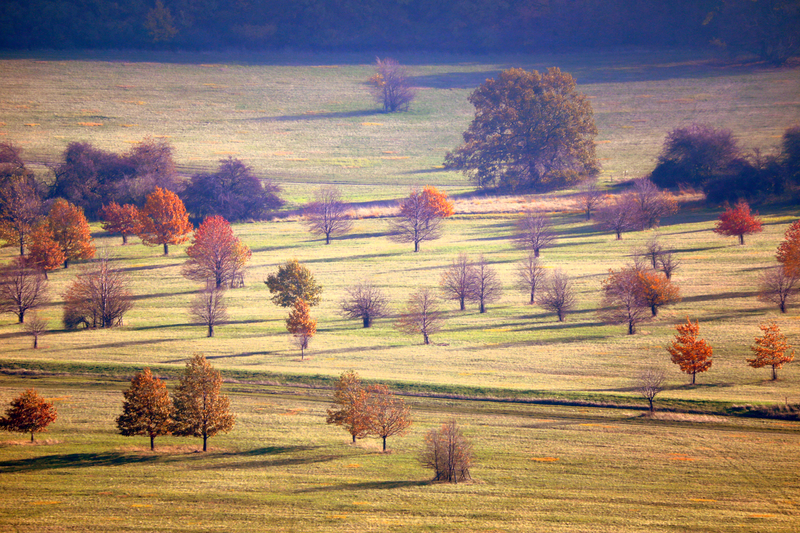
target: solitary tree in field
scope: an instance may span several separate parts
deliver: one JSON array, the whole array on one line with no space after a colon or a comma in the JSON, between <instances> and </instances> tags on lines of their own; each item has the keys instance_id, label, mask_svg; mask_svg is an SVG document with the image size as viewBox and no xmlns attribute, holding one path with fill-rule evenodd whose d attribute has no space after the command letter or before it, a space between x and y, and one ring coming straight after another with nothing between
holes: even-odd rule
<instances>
[{"instance_id":1,"label":"solitary tree in field","mask_svg":"<svg viewBox=\"0 0 800 533\"><path fill-rule=\"evenodd\" d=\"M583 185L577 199L577 203L580 209L586 213L586 220L591 220L593 214L597 208L601 206L604 200L604 193L598 188L595 180L591 180Z\"/></svg>"},{"instance_id":2,"label":"solitary tree in field","mask_svg":"<svg viewBox=\"0 0 800 533\"><path fill-rule=\"evenodd\" d=\"M368 388L367 395L367 410L369 414L369 434L382 438L383 451L386 451L386 439L391 436L403 434L411 424L410 407L406 405L403 399L396 396L384 385L373 385Z\"/></svg>"},{"instance_id":3,"label":"solitary tree in field","mask_svg":"<svg viewBox=\"0 0 800 533\"><path fill-rule=\"evenodd\" d=\"M149 437L151 450L154 450L154 442L156 437L169 434L171 431L173 407L165 383L153 375L148 367L141 372L136 373L131 381L130 388L124 392L123 413L115 420L121 435L128 436L140 435Z\"/></svg>"},{"instance_id":4,"label":"solitary tree in field","mask_svg":"<svg viewBox=\"0 0 800 533\"><path fill-rule=\"evenodd\" d=\"M768 269L760 275L759 299L771 303L777 304L782 314L786 313L789 299L796 294L798 285L800 281L797 277L788 275L785 265L779 264L778 266Z\"/></svg>"},{"instance_id":5,"label":"solitary tree in field","mask_svg":"<svg viewBox=\"0 0 800 533\"><path fill-rule=\"evenodd\" d=\"M34 311L25 323L24 328L26 332L33 337L33 349L38 349L39 338L47 331L48 325L48 321L39 315Z\"/></svg>"},{"instance_id":6,"label":"solitary tree in field","mask_svg":"<svg viewBox=\"0 0 800 533\"><path fill-rule=\"evenodd\" d=\"M472 465L473 456L471 443L466 439L455 421L452 420L442 425L440 429L432 429L425 435L425 443L421 457L422 465L434 469L434 481L453 483L471 480L469 469Z\"/></svg>"},{"instance_id":7,"label":"solitary tree in field","mask_svg":"<svg viewBox=\"0 0 800 533\"><path fill-rule=\"evenodd\" d=\"M650 308L652 316L656 316L659 308L668 305L679 302L681 300L678 286L674 284L665 276L660 273L651 270L639 269L637 271L638 284L636 288L637 296L641 301L642 304Z\"/></svg>"},{"instance_id":8,"label":"solitary tree in field","mask_svg":"<svg viewBox=\"0 0 800 533\"><path fill-rule=\"evenodd\" d=\"M12 401L4 417L0 419L0 428L11 432L30 433L32 442L34 442L34 434L46 431L47 426L56 420L58 414L52 403L39 396L36 390L32 388L26 391Z\"/></svg>"},{"instance_id":9,"label":"solitary tree in field","mask_svg":"<svg viewBox=\"0 0 800 533\"><path fill-rule=\"evenodd\" d=\"M779 327L776 322L771 321L760 324L763 335L755 338L755 344L750 347L754 354L754 359L747 359L748 363L754 368L760 368L766 366L772 366L772 380L777 380L777 370L787 363L792 361L794 357L794 351L787 353L792 347L787 341L786 336L782 334Z\"/></svg>"},{"instance_id":10,"label":"solitary tree in field","mask_svg":"<svg viewBox=\"0 0 800 533\"><path fill-rule=\"evenodd\" d=\"M452 215L454 211L452 203L447 200L446 194L432 187L426 187L421 191L413 190L409 196L401 202L399 216L390 222L390 238L397 242L409 242L414 244L414 251L418 253L420 242L438 239L441 235L441 224L443 219Z\"/></svg>"},{"instance_id":11,"label":"solitary tree in field","mask_svg":"<svg viewBox=\"0 0 800 533\"><path fill-rule=\"evenodd\" d=\"M663 272L667 279L671 280L673 273L680 268L680 261L676 258L674 253L670 250L662 250L657 257L657 264L656 268L662 272Z\"/></svg>"},{"instance_id":12,"label":"solitary tree in field","mask_svg":"<svg viewBox=\"0 0 800 533\"><path fill-rule=\"evenodd\" d=\"M62 199L56 199L50 209L47 219L47 223L52 234L54 240L59 246L64 257L64 268L68 268L68 264L72 260L93 258L96 250L94 246L90 228L82 209Z\"/></svg>"},{"instance_id":13,"label":"solitary tree in field","mask_svg":"<svg viewBox=\"0 0 800 533\"><path fill-rule=\"evenodd\" d=\"M220 393L222 382L221 373L213 368L203 355L197 353L187 363L185 371L174 395L173 426L173 434L181 436L203 437L203 452L207 451L207 439L221 433L226 433L234 427L235 417L230 411L230 405L228 397Z\"/></svg>"},{"instance_id":14,"label":"solitary tree in field","mask_svg":"<svg viewBox=\"0 0 800 533\"><path fill-rule=\"evenodd\" d=\"M667 192L660 190L653 182L646 178L639 178L634 181L634 184L629 193L632 204L635 208L634 216L641 229L653 228L658 226L661 218L678 212L678 205L672 195Z\"/></svg>"},{"instance_id":15,"label":"solitary tree in field","mask_svg":"<svg viewBox=\"0 0 800 533\"><path fill-rule=\"evenodd\" d=\"M58 243L55 241L53 233L49 225L45 223L40 223L30 234L30 243L28 249L28 259L39 268L43 273L46 280L47 278L47 273L56 269L63 265L66 259Z\"/></svg>"},{"instance_id":16,"label":"solitary tree in field","mask_svg":"<svg viewBox=\"0 0 800 533\"><path fill-rule=\"evenodd\" d=\"M308 346L311 339L315 335L317 323L315 319L310 316L309 307L307 303L301 299L297 299L286 321L287 330L293 337L295 343L301 350L301 361L304 357L304 351Z\"/></svg>"},{"instance_id":17,"label":"solitary tree in field","mask_svg":"<svg viewBox=\"0 0 800 533\"><path fill-rule=\"evenodd\" d=\"M639 394L648 400L650 413L654 413L654 399L663 389L666 378L666 373L661 369L649 367L640 372L636 380L635 387Z\"/></svg>"},{"instance_id":18,"label":"solitary tree in field","mask_svg":"<svg viewBox=\"0 0 800 533\"><path fill-rule=\"evenodd\" d=\"M470 291L471 299L478 302L480 313L486 313L486 304L496 302L501 298L502 292L502 285L498 278L497 273L489 264L482 254L474 267L474 273Z\"/></svg>"},{"instance_id":19,"label":"solitary tree in field","mask_svg":"<svg viewBox=\"0 0 800 533\"><path fill-rule=\"evenodd\" d=\"M31 261L24 257L17 257L0 269L0 313L12 313L16 315L19 323L24 323L26 312L36 309L49 301L47 287L48 283L42 271Z\"/></svg>"},{"instance_id":20,"label":"solitary tree in field","mask_svg":"<svg viewBox=\"0 0 800 533\"><path fill-rule=\"evenodd\" d=\"M740 200L735 206L727 208L724 212L719 215L719 219L713 231L718 234L726 236L735 236L739 238L740 245L745 245L744 236L751 234L762 232L762 224L756 213L751 213L749 204L745 200Z\"/></svg>"},{"instance_id":21,"label":"solitary tree in field","mask_svg":"<svg viewBox=\"0 0 800 533\"><path fill-rule=\"evenodd\" d=\"M551 228L550 220L547 216L527 211L517 223L517 243L519 248L533 252L535 257L539 257L541 249L551 246L555 242L556 237Z\"/></svg>"},{"instance_id":22,"label":"solitary tree in field","mask_svg":"<svg viewBox=\"0 0 800 533\"><path fill-rule=\"evenodd\" d=\"M692 375L692 386L696 381L696 374L700 372L706 372L712 365L712 359L713 351L711 346L707 344L704 339L698 338L699 328L699 322L692 323L687 317L687 323L677 325L675 339L667 349L672 357L672 362L679 365L681 371Z\"/></svg>"},{"instance_id":23,"label":"solitary tree in field","mask_svg":"<svg viewBox=\"0 0 800 533\"><path fill-rule=\"evenodd\" d=\"M368 81L368 85L376 101L383 106L384 112L408 111L409 107L415 96L415 92L411 86L409 78L404 69L396 60L389 58L382 59L376 58L376 73Z\"/></svg>"},{"instance_id":24,"label":"solitary tree in field","mask_svg":"<svg viewBox=\"0 0 800 533\"><path fill-rule=\"evenodd\" d=\"M205 219L195 231L191 245L185 250L189 258L182 269L183 275L189 279L209 284L218 289L224 286L230 286L236 277L242 273L245 265L252 255L250 249L235 236L229 223L223 218L219 216L213 216Z\"/></svg>"},{"instance_id":25,"label":"solitary tree in field","mask_svg":"<svg viewBox=\"0 0 800 533\"><path fill-rule=\"evenodd\" d=\"M373 285L368 281L363 281L346 289L347 295L341 300L340 305L341 312L344 317L350 319L357 319L361 320L364 328L369 328L375 319L385 317L389 314L388 300L383 291Z\"/></svg>"},{"instance_id":26,"label":"solitary tree in field","mask_svg":"<svg viewBox=\"0 0 800 533\"><path fill-rule=\"evenodd\" d=\"M431 289L424 288L418 290L411 295L407 303L405 312L400 315L395 326L401 331L411 334L423 334L424 345L430 344L430 335L440 331L444 324L445 319L443 314L440 310L438 300Z\"/></svg>"},{"instance_id":27,"label":"solitary tree in field","mask_svg":"<svg viewBox=\"0 0 800 533\"><path fill-rule=\"evenodd\" d=\"M123 245L127 244L129 236L138 235L142 229L141 215L138 209L135 205L129 204L120 205L116 202L111 202L99 209L99 214L103 221L102 226L105 231L114 234L118 234L122 236Z\"/></svg>"},{"instance_id":28,"label":"solitary tree in field","mask_svg":"<svg viewBox=\"0 0 800 533\"><path fill-rule=\"evenodd\" d=\"M463 136L464 144L446 155L445 166L465 171L480 187L517 190L550 188L576 182L598 172L599 166L595 151L594 139L597 133L591 105L587 97L576 90L576 82L572 76L553 67L543 74L515 68L503 71L497 79L490 79L473 92L469 100L476 108L475 117Z\"/></svg>"},{"instance_id":29,"label":"solitary tree in field","mask_svg":"<svg viewBox=\"0 0 800 533\"><path fill-rule=\"evenodd\" d=\"M605 322L613 324L627 324L628 334L635 334L638 324L649 318L648 307L640 296L641 286L639 276L639 269L631 266L618 271L610 270L609 275L602 283L602 289L603 293L599 315Z\"/></svg>"},{"instance_id":30,"label":"solitary tree in field","mask_svg":"<svg viewBox=\"0 0 800 533\"><path fill-rule=\"evenodd\" d=\"M636 227L637 214L637 207L631 194L626 193L614 197L608 202L598 209L595 217L596 221L603 229L613 231L617 240L621 240L623 232L630 230Z\"/></svg>"},{"instance_id":31,"label":"solitary tree in field","mask_svg":"<svg viewBox=\"0 0 800 533\"><path fill-rule=\"evenodd\" d=\"M557 314L558 322L563 322L567 313L574 308L576 300L575 293L572 282L568 275L559 268L550 274L546 279L543 287L542 294L538 302L540 306Z\"/></svg>"},{"instance_id":32,"label":"solitary tree in field","mask_svg":"<svg viewBox=\"0 0 800 533\"><path fill-rule=\"evenodd\" d=\"M183 203L177 195L171 191L156 186L154 191L148 195L144 206L141 212L141 231L139 235L143 243L150 246L163 245L164 255L168 255L170 244L177 245L187 241L193 228L188 219L188 214Z\"/></svg>"},{"instance_id":33,"label":"solitary tree in field","mask_svg":"<svg viewBox=\"0 0 800 533\"><path fill-rule=\"evenodd\" d=\"M208 286L198 293L193 300L189 309L190 316L201 324L207 326L208 337L214 337L214 327L224 322L228 319L227 306L224 295L224 289Z\"/></svg>"},{"instance_id":34,"label":"solitary tree in field","mask_svg":"<svg viewBox=\"0 0 800 533\"><path fill-rule=\"evenodd\" d=\"M322 287L318 285L313 275L309 269L299 263L295 258L278 267L277 273L270 274L264 282L272 295L271 299L274 304L283 307L292 307L298 299L303 299L310 308L319 303Z\"/></svg>"},{"instance_id":35,"label":"solitary tree in field","mask_svg":"<svg viewBox=\"0 0 800 533\"><path fill-rule=\"evenodd\" d=\"M534 253L530 252L517 266L517 279L519 289L530 295L529 305L534 305L536 297L537 290L542 287L546 278L544 267Z\"/></svg>"},{"instance_id":36,"label":"solitary tree in field","mask_svg":"<svg viewBox=\"0 0 800 533\"><path fill-rule=\"evenodd\" d=\"M352 221L350 217L350 206L341 200L341 193L336 186L326 186L317 190L314 195L314 201L305 206L304 213L309 230L316 235L321 235L325 237L325 244L330 244L332 237L337 237L349 233L352 228Z\"/></svg>"},{"instance_id":37,"label":"solitary tree in field","mask_svg":"<svg viewBox=\"0 0 800 533\"><path fill-rule=\"evenodd\" d=\"M368 435L370 427L370 414L368 408L368 392L362 385L360 377L353 370L342 373L334 388L333 406L327 410L327 423L345 427L352 437L352 442L355 443L357 438L362 438Z\"/></svg>"},{"instance_id":38,"label":"solitary tree in field","mask_svg":"<svg viewBox=\"0 0 800 533\"><path fill-rule=\"evenodd\" d=\"M106 257L94 264L89 265L80 272L68 287L64 294L64 324L67 329L72 329L81 324L93 328L108 328L121 325L124 314L133 307L132 295L130 291L130 278L122 272L114 268Z\"/></svg>"},{"instance_id":39,"label":"solitary tree in field","mask_svg":"<svg viewBox=\"0 0 800 533\"><path fill-rule=\"evenodd\" d=\"M777 253L777 259L784 267L787 275L793 277L800 278L800 219L791 224L785 233L784 239L779 246Z\"/></svg>"},{"instance_id":40,"label":"solitary tree in field","mask_svg":"<svg viewBox=\"0 0 800 533\"><path fill-rule=\"evenodd\" d=\"M465 310L466 301L470 299L472 295L475 278L475 267L469 259L467 254L460 254L442 274L440 281L440 286L445 299L459 301L460 310Z\"/></svg>"}]
</instances>

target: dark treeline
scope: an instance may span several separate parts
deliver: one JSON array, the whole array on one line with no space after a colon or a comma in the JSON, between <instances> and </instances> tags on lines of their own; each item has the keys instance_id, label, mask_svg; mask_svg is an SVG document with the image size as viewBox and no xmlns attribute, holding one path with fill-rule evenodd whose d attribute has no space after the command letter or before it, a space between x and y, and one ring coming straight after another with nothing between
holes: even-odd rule
<instances>
[{"instance_id":1,"label":"dark treeline","mask_svg":"<svg viewBox=\"0 0 800 533\"><path fill-rule=\"evenodd\" d=\"M7 0L0 5L0 48L124 48L211 49L224 47L353 50L370 49L476 51L517 51L608 46L704 46L716 39L718 44L737 45L755 52L797 46L798 2L791 0L675 0L668 2L642 2L638 0L460 0L449 1L413 0L240 0L229 2L210 0L131 0L111 3L106 0ZM778 39L787 43L765 42Z\"/></svg>"}]
</instances>

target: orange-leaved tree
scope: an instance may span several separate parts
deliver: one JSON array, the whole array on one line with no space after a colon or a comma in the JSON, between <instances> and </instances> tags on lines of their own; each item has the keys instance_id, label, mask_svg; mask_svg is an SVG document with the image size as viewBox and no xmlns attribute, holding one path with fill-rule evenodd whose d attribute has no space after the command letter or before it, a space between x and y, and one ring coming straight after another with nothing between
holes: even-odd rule
<instances>
[{"instance_id":1,"label":"orange-leaved tree","mask_svg":"<svg viewBox=\"0 0 800 533\"><path fill-rule=\"evenodd\" d=\"M310 316L309 305L302 299L297 299L286 321L287 330L292 334L295 343L301 350L301 359L304 359L304 351L308 346L312 337L315 335L317 321Z\"/></svg>"},{"instance_id":2,"label":"orange-leaved tree","mask_svg":"<svg viewBox=\"0 0 800 533\"><path fill-rule=\"evenodd\" d=\"M217 288L230 284L243 271L244 266L251 256L251 250L235 236L229 222L220 216L212 216L205 219L195 232L191 244L186 251L189 259L183 268L183 275L190 279L203 282Z\"/></svg>"},{"instance_id":3,"label":"orange-leaved tree","mask_svg":"<svg viewBox=\"0 0 800 533\"><path fill-rule=\"evenodd\" d=\"M367 436L369 429L370 416L368 410L368 392L362 385L361 380L357 373L352 370L342 373L335 386L333 400L334 405L327 411L326 423L344 426L351 435L353 444L359 438Z\"/></svg>"},{"instance_id":4,"label":"orange-leaved tree","mask_svg":"<svg viewBox=\"0 0 800 533\"><path fill-rule=\"evenodd\" d=\"M779 327L776 322L772 321L759 324L759 326L764 335L755 338L755 344L750 347L756 357L746 360L753 368L760 368L766 366L772 366L772 380L777 380L777 369L781 368L784 364L792 361L794 357L794 351L787 353L792 347L787 341L786 336L782 334Z\"/></svg>"},{"instance_id":5,"label":"orange-leaved tree","mask_svg":"<svg viewBox=\"0 0 800 533\"><path fill-rule=\"evenodd\" d=\"M149 368L145 368L142 372L136 373L131 381L130 388L124 392L123 412L116 420L117 426L121 434L125 436L132 436L141 435L150 437L150 449L154 451L154 441L157 436L170 434L172 422L172 404L166 386L163 381L153 376Z\"/></svg>"},{"instance_id":6,"label":"orange-leaved tree","mask_svg":"<svg viewBox=\"0 0 800 533\"><path fill-rule=\"evenodd\" d=\"M779 246L777 253L777 260L782 263L788 275L794 277L800 277L800 220L797 220L789 227L785 233L784 240Z\"/></svg>"},{"instance_id":7,"label":"orange-leaved tree","mask_svg":"<svg viewBox=\"0 0 800 533\"><path fill-rule=\"evenodd\" d=\"M368 390L369 433L382 438L383 451L386 451L386 439L390 436L403 434L412 422L410 415L410 407L406 405L403 399L396 396L390 391L386 385L371 385Z\"/></svg>"},{"instance_id":8,"label":"orange-leaved tree","mask_svg":"<svg viewBox=\"0 0 800 533\"><path fill-rule=\"evenodd\" d=\"M674 284L663 274L651 270L637 269L638 280L637 295L643 305L649 306L653 317L656 316L660 307L681 301L678 286Z\"/></svg>"},{"instance_id":9,"label":"orange-leaved tree","mask_svg":"<svg viewBox=\"0 0 800 533\"><path fill-rule=\"evenodd\" d=\"M455 210L453 202L449 200L446 193L432 186L424 186L422 192L422 199L427 205L428 209L436 216L443 218L447 218L451 216L455 213Z\"/></svg>"},{"instance_id":10,"label":"orange-leaved tree","mask_svg":"<svg viewBox=\"0 0 800 533\"><path fill-rule=\"evenodd\" d=\"M68 268L69 261L77 259L89 259L95 256L95 249L89 225L84 215L83 209L61 198L54 200L47 217L47 223L52 234L54 241L59 245L64 257L64 268Z\"/></svg>"},{"instance_id":11,"label":"orange-leaved tree","mask_svg":"<svg viewBox=\"0 0 800 533\"><path fill-rule=\"evenodd\" d=\"M751 213L749 204L745 200L740 200L732 207L728 206L724 212L720 214L717 224L713 231L718 234L726 236L737 236L741 245L745 245L744 236L747 235L757 233L762 231L762 224L756 213Z\"/></svg>"},{"instance_id":12,"label":"orange-leaved tree","mask_svg":"<svg viewBox=\"0 0 800 533\"><path fill-rule=\"evenodd\" d=\"M687 323L677 325L676 328L675 340L667 348L672 357L672 362L679 365L681 371L692 375L692 384L695 385L697 373L706 371L712 366L712 347L703 339L698 338L699 328L699 320L694 323L687 317Z\"/></svg>"},{"instance_id":13,"label":"orange-leaved tree","mask_svg":"<svg viewBox=\"0 0 800 533\"><path fill-rule=\"evenodd\" d=\"M146 245L163 245L165 255L169 254L169 244L181 244L188 240L193 227L188 218L188 214L183 203L174 192L156 186L154 191L147 196L145 205L140 212L142 226L139 236Z\"/></svg>"},{"instance_id":14,"label":"orange-leaved tree","mask_svg":"<svg viewBox=\"0 0 800 533\"><path fill-rule=\"evenodd\" d=\"M438 239L441 235L441 219L451 216L453 212L453 207L444 194L432 187L426 187L421 192L415 189L401 202L399 216L391 222L391 229L390 238L397 242L410 242L414 244L414 251L418 253L420 242Z\"/></svg>"},{"instance_id":15,"label":"orange-leaved tree","mask_svg":"<svg viewBox=\"0 0 800 533\"><path fill-rule=\"evenodd\" d=\"M28 258L42 270L47 278L47 272L54 270L65 263L65 257L59 245L54 238L53 233L48 224L42 223L37 226L30 234L30 244L28 248Z\"/></svg>"},{"instance_id":16,"label":"orange-leaved tree","mask_svg":"<svg viewBox=\"0 0 800 533\"><path fill-rule=\"evenodd\" d=\"M122 235L123 245L127 244L127 237L133 235L137 235L141 232L142 226L141 217L138 209L135 205L129 204L125 204L121 206L116 202L111 202L100 209L99 214L103 220L102 225L103 229L113 234L117 234Z\"/></svg>"},{"instance_id":17,"label":"orange-leaved tree","mask_svg":"<svg viewBox=\"0 0 800 533\"><path fill-rule=\"evenodd\" d=\"M34 433L46 431L46 427L57 419L57 413L52 403L47 401L39 395L35 389L30 388L12 401L4 417L0 419L0 428L13 432L31 433L31 442L34 442Z\"/></svg>"}]
</instances>

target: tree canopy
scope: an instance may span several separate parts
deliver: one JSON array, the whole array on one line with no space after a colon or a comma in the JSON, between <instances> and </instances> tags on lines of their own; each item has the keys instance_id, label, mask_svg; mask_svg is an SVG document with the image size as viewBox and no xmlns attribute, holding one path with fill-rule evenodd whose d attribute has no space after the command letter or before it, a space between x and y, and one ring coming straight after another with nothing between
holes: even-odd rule
<instances>
[{"instance_id":1,"label":"tree canopy","mask_svg":"<svg viewBox=\"0 0 800 533\"><path fill-rule=\"evenodd\" d=\"M468 99L476 107L475 118L463 135L464 144L445 156L446 167L463 170L481 187L516 190L549 189L573 183L599 172L599 163L595 153L594 137L598 134L589 98L576 90L576 82L571 75L553 67L544 74L534 71L529 72L516 68L503 71L497 79L488 79Z\"/></svg>"},{"instance_id":2,"label":"tree canopy","mask_svg":"<svg viewBox=\"0 0 800 533\"><path fill-rule=\"evenodd\" d=\"M150 449L154 451L154 441L157 436L169 434L171 429L172 419L172 404L166 386L163 381L153 376L149 368L145 368L144 370L135 374L128 390L124 391L123 412L116 420L117 426L121 434L127 436L142 435L150 438Z\"/></svg>"},{"instance_id":3,"label":"tree canopy","mask_svg":"<svg viewBox=\"0 0 800 533\"><path fill-rule=\"evenodd\" d=\"M148 196L141 213L141 231L139 236L144 244L154 246L163 244L164 256L169 254L169 244L181 244L188 240L193 227L188 218L188 214L183 203L175 192L157 187Z\"/></svg>"},{"instance_id":4,"label":"tree canopy","mask_svg":"<svg viewBox=\"0 0 800 533\"><path fill-rule=\"evenodd\" d=\"M205 219L195 231L191 245L185 250L189 258L181 271L184 276L193 280L203 282L217 288L230 285L238 274L242 272L251 255L250 249L235 236L231 227L227 220L220 216L213 216Z\"/></svg>"},{"instance_id":5,"label":"tree canopy","mask_svg":"<svg viewBox=\"0 0 800 533\"><path fill-rule=\"evenodd\" d=\"M32 442L34 442L34 433L46 431L46 427L57 419L57 413L52 403L41 397L35 389L30 388L12 401L4 417L0 418L0 428L13 432L30 433Z\"/></svg>"},{"instance_id":6,"label":"tree canopy","mask_svg":"<svg viewBox=\"0 0 800 533\"><path fill-rule=\"evenodd\" d=\"M264 282L268 287L274 304L283 307L292 307L298 299L302 300L310 307L319 304L322 287L318 285L313 275L309 269L299 263L295 258L279 266L277 272L270 274Z\"/></svg>"}]
</instances>

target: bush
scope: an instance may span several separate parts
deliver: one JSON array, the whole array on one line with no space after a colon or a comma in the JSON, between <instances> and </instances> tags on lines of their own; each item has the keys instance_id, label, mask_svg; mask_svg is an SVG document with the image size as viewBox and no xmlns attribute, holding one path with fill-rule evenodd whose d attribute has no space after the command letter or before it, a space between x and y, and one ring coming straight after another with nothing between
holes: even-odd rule
<instances>
[{"instance_id":1,"label":"bush","mask_svg":"<svg viewBox=\"0 0 800 533\"><path fill-rule=\"evenodd\" d=\"M440 429L432 429L425 437L425 446L421 459L424 465L433 469L435 473L434 480L455 483L472 479L469 470L472 464L472 445L462 434L455 421L452 420L442 425Z\"/></svg>"}]
</instances>

